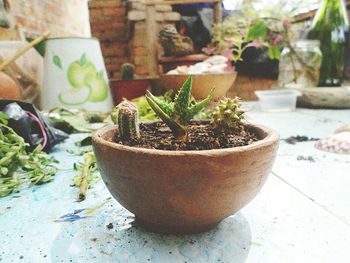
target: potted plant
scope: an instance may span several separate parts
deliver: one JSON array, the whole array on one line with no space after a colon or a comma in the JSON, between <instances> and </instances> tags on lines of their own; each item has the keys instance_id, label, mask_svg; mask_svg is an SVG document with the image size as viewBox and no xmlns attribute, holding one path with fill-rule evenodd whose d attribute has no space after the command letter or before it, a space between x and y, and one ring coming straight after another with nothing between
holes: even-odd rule
<instances>
[{"instance_id":1,"label":"potted plant","mask_svg":"<svg viewBox=\"0 0 350 263\"><path fill-rule=\"evenodd\" d=\"M252 200L262 187L268 176L277 152L279 137L277 133L266 127L246 123L238 99L224 99L219 102L213 112L211 121L192 121L193 116L210 102L213 90L204 100L197 102L191 101L192 77L183 84L173 102L166 102L155 97L148 91L146 96L149 104L162 121L138 124L137 106L125 100L117 106L112 116L118 125L104 128L93 134L93 147L103 180L111 193L125 208L135 214L137 221L148 230L165 233L196 233L213 228L223 219L236 212Z\"/></svg>"},{"instance_id":2,"label":"potted plant","mask_svg":"<svg viewBox=\"0 0 350 263\"><path fill-rule=\"evenodd\" d=\"M270 17L264 18L249 19L241 17L233 16L220 23L214 24L212 30L212 41L203 51L207 54L211 55L216 54L221 54L229 58L231 62L235 65L243 60L242 57L249 48L260 48L267 53L269 59L276 60L280 58L282 48L284 44L290 45L289 30L289 21Z\"/></svg>"},{"instance_id":3,"label":"potted plant","mask_svg":"<svg viewBox=\"0 0 350 263\"><path fill-rule=\"evenodd\" d=\"M123 63L121 70L121 80L110 80L110 86L113 99L115 105L119 104L123 99L133 99L145 95L146 91L150 86L150 81L147 79L135 79L134 71L135 67L133 64L127 63Z\"/></svg>"}]
</instances>

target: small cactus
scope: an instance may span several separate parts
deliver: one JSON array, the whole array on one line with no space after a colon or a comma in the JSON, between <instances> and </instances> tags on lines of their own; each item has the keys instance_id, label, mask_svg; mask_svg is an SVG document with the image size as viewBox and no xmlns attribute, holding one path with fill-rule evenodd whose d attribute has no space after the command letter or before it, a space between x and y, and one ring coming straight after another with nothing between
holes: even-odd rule
<instances>
[{"instance_id":1,"label":"small cactus","mask_svg":"<svg viewBox=\"0 0 350 263\"><path fill-rule=\"evenodd\" d=\"M189 123L191 119L203 109L211 100L214 89L212 89L207 98L199 102L191 103L192 77L191 75L185 82L182 87L177 94L175 98L174 102L169 102L161 100L153 95L147 90L146 98L150 106L162 121L166 123L167 125L172 131L176 139L181 140L186 140L187 136L187 131L186 127Z\"/></svg>"},{"instance_id":2,"label":"small cactus","mask_svg":"<svg viewBox=\"0 0 350 263\"><path fill-rule=\"evenodd\" d=\"M129 63L124 63L121 68L121 79L124 80L131 80L135 79L134 72L135 66L133 64Z\"/></svg>"},{"instance_id":3,"label":"small cactus","mask_svg":"<svg viewBox=\"0 0 350 263\"><path fill-rule=\"evenodd\" d=\"M111 118L114 123L118 125L118 129L119 133L121 139L125 141L128 140L138 138L140 137L138 119L138 110L136 105L129 101L125 100L124 100L113 109L111 113Z\"/></svg>"},{"instance_id":4,"label":"small cactus","mask_svg":"<svg viewBox=\"0 0 350 263\"><path fill-rule=\"evenodd\" d=\"M241 105L240 100L237 96L233 99L229 98L225 98L219 101L217 105L213 111L211 119L211 123L214 129L218 131L242 130L244 123L244 111L240 107Z\"/></svg>"}]
</instances>

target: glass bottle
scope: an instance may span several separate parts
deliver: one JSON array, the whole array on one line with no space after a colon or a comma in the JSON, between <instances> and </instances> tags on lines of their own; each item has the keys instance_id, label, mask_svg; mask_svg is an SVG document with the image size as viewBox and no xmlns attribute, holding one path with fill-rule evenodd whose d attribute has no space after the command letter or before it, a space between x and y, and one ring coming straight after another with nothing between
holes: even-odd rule
<instances>
[{"instance_id":1,"label":"glass bottle","mask_svg":"<svg viewBox=\"0 0 350 263\"><path fill-rule=\"evenodd\" d=\"M340 86L342 81L345 62L346 45L346 37L348 29L348 21L346 9L343 0L323 0L323 3L317 12L312 24L311 29L308 34L308 39L320 40L321 46L323 57L320 73L320 77L319 86Z\"/></svg>"},{"instance_id":2,"label":"glass bottle","mask_svg":"<svg viewBox=\"0 0 350 263\"><path fill-rule=\"evenodd\" d=\"M320 70L322 59L322 54L320 48L320 42L317 40L300 40L295 43L291 45L291 48L285 47L282 52L279 64L279 71L278 82L280 87L313 87L317 86L319 82Z\"/></svg>"}]
</instances>

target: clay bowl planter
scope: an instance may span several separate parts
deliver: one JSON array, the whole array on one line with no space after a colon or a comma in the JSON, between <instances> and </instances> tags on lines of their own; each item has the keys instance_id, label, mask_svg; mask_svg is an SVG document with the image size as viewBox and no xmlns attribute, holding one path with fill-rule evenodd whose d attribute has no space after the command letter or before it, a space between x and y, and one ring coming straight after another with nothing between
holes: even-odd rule
<instances>
[{"instance_id":1,"label":"clay bowl planter","mask_svg":"<svg viewBox=\"0 0 350 263\"><path fill-rule=\"evenodd\" d=\"M193 81L192 91L192 95L197 99L202 99L206 98L213 87L216 87L212 98L215 100L226 95L226 94L233 85L235 81L237 73L235 71L234 73L212 74L204 74L192 75ZM188 74L170 75L160 75L160 85L167 89L172 89L178 91L189 76Z\"/></svg>"},{"instance_id":2,"label":"clay bowl planter","mask_svg":"<svg viewBox=\"0 0 350 263\"><path fill-rule=\"evenodd\" d=\"M149 79L136 79L134 80L111 80L110 83L111 94L112 94L114 105L117 105L125 98L129 100L142 96L146 94L146 90L149 89L151 84Z\"/></svg>"},{"instance_id":3,"label":"clay bowl planter","mask_svg":"<svg viewBox=\"0 0 350 263\"><path fill-rule=\"evenodd\" d=\"M260 140L247 146L215 150L191 151L166 151L131 147L111 142L117 132L117 126L106 127L93 134L93 147L104 182L111 193L125 208L134 213L139 224L150 231L165 233L174 233L178 234L202 232L213 228L225 218L237 212L255 197L265 182L269 174L275 158L279 142L279 136L276 132L265 127L249 125L248 128L253 130Z\"/></svg>"}]
</instances>

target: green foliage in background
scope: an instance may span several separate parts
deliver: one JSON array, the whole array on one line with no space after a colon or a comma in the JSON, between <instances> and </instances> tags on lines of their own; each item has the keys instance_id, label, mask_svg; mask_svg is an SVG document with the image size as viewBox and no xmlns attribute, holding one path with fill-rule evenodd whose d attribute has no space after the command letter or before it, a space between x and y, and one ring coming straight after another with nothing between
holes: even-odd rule
<instances>
[{"instance_id":1,"label":"green foliage in background","mask_svg":"<svg viewBox=\"0 0 350 263\"><path fill-rule=\"evenodd\" d=\"M279 59L280 57L281 51L285 42L289 41L289 24L287 20L283 20L272 18L257 18L253 20L240 16L231 16L220 23L214 24L212 30L212 42L203 51L208 54L220 54L228 57L232 62L242 61L242 56L245 50L250 47L256 47L260 48L264 47L268 49L268 55L270 59Z\"/></svg>"}]
</instances>

